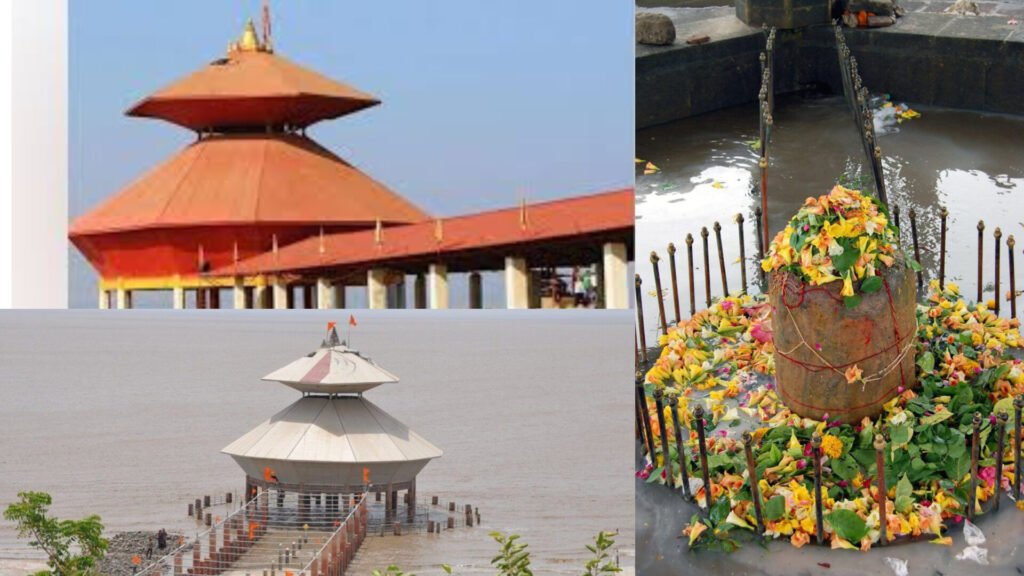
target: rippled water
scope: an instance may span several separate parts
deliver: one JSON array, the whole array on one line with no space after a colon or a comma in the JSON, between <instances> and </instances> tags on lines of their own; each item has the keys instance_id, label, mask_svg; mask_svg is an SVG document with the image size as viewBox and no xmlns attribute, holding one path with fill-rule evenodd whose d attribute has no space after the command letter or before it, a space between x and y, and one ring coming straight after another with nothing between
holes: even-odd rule
<instances>
[{"instance_id":1,"label":"rippled water","mask_svg":"<svg viewBox=\"0 0 1024 576\"><path fill-rule=\"evenodd\" d=\"M688 316L685 234L694 234L696 309L702 308L705 294L700 228L708 227L712 294L722 293L713 222L721 222L729 290L740 288L739 237L734 217L741 212L746 220L746 270L752 288L756 277L754 211L761 198L750 190L757 182L757 154L749 145L759 134L755 106L740 106L640 131L636 135L637 158L653 162L661 171L644 176L638 163L636 216L637 268L644 280L645 321L649 339L655 334L658 316L649 253L655 249L661 257L663 288L670 286L666 245L676 243L682 314ZM985 280L991 296L994 227L1024 239L1024 118L916 106L922 117L900 124L896 131L879 135L890 201L901 205L904 242L910 243L909 209L917 209L923 263L931 277L937 277L939 205L949 209L947 278L960 281L965 294L975 295L977 256L977 221L985 219ZM858 173L862 163L862 149L847 108L839 97L817 99L781 98L777 101L768 181L770 231L774 234L809 196L826 193L843 172ZM1001 292L1007 292L1007 263L1004 251ZM666 309L670 320L675 316L670 296ZM1024 286L1024 273L1017 269L1018 289ZM1017 263L1022 262L1018 244Z\"/></svg>"},{"instance_id":2,"label":"rippled water","mask_svg":"<svg viewBox=\"0 0 1024 576\"><path fill-rule=\"evenodd\" d=\"M444 450L446 455L428 465L418 480L419 494L479 506L483 526L436 536L413 535L367 539L352 573L362 575L393 562L419 574L438 574L440 563L451 563L460 574L485 574L496 549L487 532L494 530L520 533L530 545L538 574L579 574L585 546L598 530L619 530L617 552L625 565L632 566L634 530L631 423L630 356L630 312L513 314L509 312L379 313L359 311L352 344L401 377L403 382L369 391L367 397ZM187 503L198 496L242 490L243 472L219 449L295 399L297 393L281 385L259 381L259 377L316 347L326 320L346 320L341 313L296 312L277 314L132 311L128 313L72 312L3 312L0 321L0 503L11 503L20 489L52 492L57 516L76 517L98 512L110 531L157 529L195 531L186 514ZM17 567L34 554L6 522L0 521L0 573L25 574Z\"/></svg>"}]
</instances>

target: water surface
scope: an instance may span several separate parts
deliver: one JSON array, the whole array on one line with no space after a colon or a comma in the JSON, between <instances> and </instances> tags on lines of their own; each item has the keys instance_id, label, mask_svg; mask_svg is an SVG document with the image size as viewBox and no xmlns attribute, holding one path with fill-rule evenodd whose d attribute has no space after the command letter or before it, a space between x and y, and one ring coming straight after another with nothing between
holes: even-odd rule
<instances>
[{"instance_id":1,"label":"water surface","mask_svg":"<svg viewBox=\"0 0 1024 576\"><path fill-rule=\"evenodd\" d=\"M359 554L355 575L393 563L420 574L440 573L439 564L449 562L462 574L491 574L488 565L496 550L488 535L491 530L520 533L530 545L538 574L578 574L586 545L598 530L620 530L618 552L624 564L631 565L634 533L631 445L631 388L621 386L631 377L629 311L592 313L428 312L391 313L358 311L353 344L403 380L368 392L367 397L444 450L444 457L429 464L418 479L419 494L479 506L483 526L444 534L370 538ZM348 313L291 313L134 311L3 312L0 319L0 504L14 501L19 490L43 490L55 496L54 513L64 518L99 513L109 530L196 530L185 514L188 502L201 495L243 490L244 474L220 449L298 397L296 391L258 378L316 348L327 320L345 321ZM25 574L16 567L34 554L7 523L0 521L0 573Z\"/></svg>"}]
</instances>

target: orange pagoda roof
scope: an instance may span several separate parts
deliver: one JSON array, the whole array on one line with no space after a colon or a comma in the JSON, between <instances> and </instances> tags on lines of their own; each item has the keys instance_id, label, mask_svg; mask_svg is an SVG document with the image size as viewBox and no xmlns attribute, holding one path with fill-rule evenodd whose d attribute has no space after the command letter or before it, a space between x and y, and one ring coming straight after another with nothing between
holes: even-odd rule
<instances>
[{"instance_id":1,"label":"orange pagoda roof","mask_svg":"<svg viewBox=\"0 0 1024 576\"><path fill-rule=\"evenodd\" d=\"M634 226L634 193L632 188L529 205L388 228L381 231L367 230L316 235L280 248L276 253L268 252L213 271L215 275L247 275L339 266L351 266L382 261L396 261L440 254L493 249L500 247L615 232L630 231Z\"/></svg>"},{"instance_id":2,"label":"orange pagoda roof","mask_svg":"<svg viewBox=\"0 0 1024 576\"><path fill-rule=\"evenodd\" d=\"M195 130L219 130L286 125L301 128L322 120L337 118L380 103L375 97L300 66L276 54L250 37L252 33L250 22L241 44L233 44L226 57L214 61L203 68L147 97L127 111L129 116L159 118Z\"/></svg>"},{"instance_id":3,"label":"orange pagoda roof","mask_svg":"<svg viewBox=\"0 0 1024 576\"><path fill-rule=\"evenodd\" d=\"M417 207L341 159L309 138L293 134L208 136L192 144L130 185L119 193L72 223L69 235L74 236L144 229L197 226L271 224L304 225L342 225L373 226L376 221L388 224L420 222L430 217Z\"/></svg>"}]
</instances>

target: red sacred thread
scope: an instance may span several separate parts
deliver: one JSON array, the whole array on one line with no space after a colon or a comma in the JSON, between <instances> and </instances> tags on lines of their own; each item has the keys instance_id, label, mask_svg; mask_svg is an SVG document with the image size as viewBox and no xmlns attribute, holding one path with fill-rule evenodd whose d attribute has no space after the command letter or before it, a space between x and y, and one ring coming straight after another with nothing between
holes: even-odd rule
<instances>
[{"instance_id":1,"label":"red sacred thread","mask_svg":"<svg viewBox=\"0 0 1024 576\"><path fill-rule=\"evenodd\" d=\"M877 357L891 350L899 349L904 339L900 334L897 321L895 307L888 281L883 276L883 284L885 288L891 317L893 323L894 339L892 344L858 360L839 365L821 365L803 361L788 355L776 348L775 352L781 357L811 373L815 373L827 370L839 370ZM791 397L782 387L777 387L790 401L802 407L820 411L827 410L832 413L841 413L853 411L878 404L885 401L893 391L905 386L905 376L903 370L902 361L899 365L900 375L900 383L887 390L878 398L872 401L861 405L839 409L817 406L805 403L796 398ZM799 298L795 304L788 302L786 298L789 283L786 278L779 278L783 275L776 275L781 281L781 301L789 310L802 306L807 292L823 291L836 302L842 302L842 299L833 294L827 288L821 287L808 288L805 282L800 284Z\"/></svg>"}]
</instances>

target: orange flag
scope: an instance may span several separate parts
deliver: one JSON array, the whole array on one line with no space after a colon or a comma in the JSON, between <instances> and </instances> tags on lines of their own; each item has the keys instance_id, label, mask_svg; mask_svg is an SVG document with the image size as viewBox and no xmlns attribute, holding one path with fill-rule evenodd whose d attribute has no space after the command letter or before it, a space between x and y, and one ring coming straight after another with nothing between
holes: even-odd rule
<instances>
[{"instance_id":1,"label":"orange flag","mask_svg":"<svg viewBox=\"0 0 1024 576\"><path fill-rule=\"evenodd\" d=\"M264 477L265 481L270 482L278 482L273 470L269 467L265 467L264 472Z\"/></svg>"},{"instance_id":2,"label":"orange flag","mask_svg":"<svg viewBox=\"0 0 1024 576\"><path fill-rule=\"evenodd\" d=\"M137 566L141 564L141 559L138 555L134 555L131 560L133 565Z\"/></svg>"},{"instance_id":3,"label":"orange flag","mask_svg":"<svg viewBox=\"0 0 1024 576\"><path fill-rule=\"evenodd\" d=\"M332 321L327 323L327 329L328 331L334 328L335 328L336 324L337 323Z\"/></svg>"},{"instance_id":4,"label":"orange flag","mask_svg":"<svg viewBox=\"0 0 1024 576\"><path fill-rule=\"evenodd\" d=\"M348 323L351 326L357 326L357 323L355 317L354 319L354 315L350 315L350 317Z\"/></svg>"},{"instance_id":5,"label":"orange flag","mask_svg":"<svg viewBox=\"0 0 1024 576\"><path fill-rule=\"evenodd\" d=\"M365 467L363 469L363 480L364 484L369 484L370 474L369 468Z\"/></svg>"}]
</instances>

